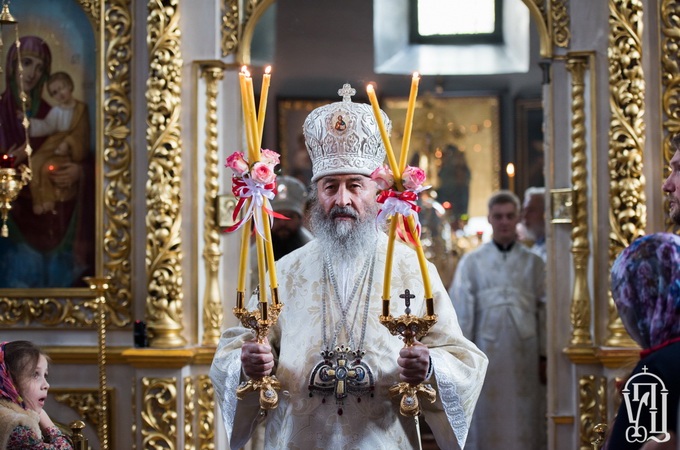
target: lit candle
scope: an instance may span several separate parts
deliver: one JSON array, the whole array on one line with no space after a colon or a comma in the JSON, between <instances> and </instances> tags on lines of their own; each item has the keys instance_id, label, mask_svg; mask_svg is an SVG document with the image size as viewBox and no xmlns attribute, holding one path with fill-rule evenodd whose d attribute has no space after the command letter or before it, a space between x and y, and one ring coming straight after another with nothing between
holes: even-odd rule
<instances>
[{"instance_id":1,"label":"lit candle","mask_svg":"<svg viewBox=\"0 0 680 450\"><path fill-rule=\"evenodd\" d=\"M266 208L263 205L262 209L263 225L265 237L264 245L265 247L265 253L270 280L270 289L274 289L278 286L276 274L273 248L270 225ZM257 142L256 151L259 155L262 140L264 123L266 112L267 100L271 76L271 66L267 66L263 78L259 107L257 117ZM254 94L251 99L254 106Z\"/></svg>"},{"instance_id":2,"label":"lit candle","mask_svg":"<svg viewBox=\"0 0 680 450\"><path fill-rule=\"evenodd\" d=\"M415 106L419 82L420 78L418 72L414 72L412 79L411 88L407 110L402 146L399 163L400 173L403 173L406 166L407 155L409 150L410 141L412 129Z\"/></svg>"},{"instance_id":3,"label":"lit candle","mask_svg":"<svg viewBox=\"0 0 680 450\"><path fill-rule=\"evenodd\" d=\"M258 112L258 131L259 141L261 144L262 141L264 122L267 103L267 98L270 84L271 74L271 66L267 66L264 73L263 78L262 87L260 97L260 102Z\"/></svg>"},{"instance_id":4,"label":"lit candle","mask_svg":"<svg viewBox=\"0 0 680 450\"><path fill-rule=\"evenodd\" d=\"M515 190L515 170L513 162L506 165L506 172L508 177L509 185L509 190L512 192L516 191Z\"/></svg>"}]
</instances>

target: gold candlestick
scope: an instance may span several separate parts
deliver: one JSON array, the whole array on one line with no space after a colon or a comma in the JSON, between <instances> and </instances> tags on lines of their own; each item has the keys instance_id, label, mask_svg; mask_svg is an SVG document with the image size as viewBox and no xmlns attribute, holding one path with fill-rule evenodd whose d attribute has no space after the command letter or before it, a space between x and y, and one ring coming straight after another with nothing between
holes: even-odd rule
<instances>
[{"instance_id":1,"label":"gold candlestick","mask_svg":"<svg viewBox=\"0 0 680 450\"><path fill-rule=\"evenodd\" d=\"M84 281L88 284L90 288L96 295L97 310L95 323L96 322L98 330L99 353L98 360L99 382L99 393L98 416L99 420L98 429L98 435L100 442L100 448L104 450L108 450L109 446L108 411L106 371L105 373L106 357L106 293L110 287L111 277L84 277Z\"/></svg>"},{"instance_id":2,"label":"gold candlestick","mask_svg":"<svg viewBox=\"0 0 680 450\"><path fill-rule=\"evenodd\" d=\"M415 297L407 288L404 293L399 297L405 299L405 314L395 318L391 314L378 316L380 321L389 331L393 335L401 335L404 341L405 347L409 347L413 345L415 341L427 335L432 326L437 322L437 318L436 314L427 314L422 317L418 317L411 314L410 301ZM392 386L389 390L390 394L394 397L401 395L400 408L400 413L405 416L416 416L420 414L420 406L419 395L433 403L436 399L436 391L428 384L421 383L416 385L405 382L401 382Z\"/></svg>"},{"instance_id":3,"label":"gold candlestick","mask_svg":"<svg viewBox=\"0 0 680 450\"><path fill-rule=\"evenodd\" d=\"M21 100L21 111L23 115L22 124L24 128L25 144L25 152L27 156L27 165L23 165L19 166L19 174L13 166L14 157L7 154L2 155L3 162L11 165L7 167L0 168L0 215L2 219L2 226L0 232L1 237L8 237L8 231L7 222L12 205L11 204L17 197L20 190L29 183L32 177L31 166L31 158L32 150L29 141L29 134L28 132L29 122L26 116L26 96L24 88L23 71L18 25L18 23L9 10L9 2L6 0L2 2L2 9L0 12L0 52L3 48L2 34L4 25L13 25L15 36L15 43L17 56L16 63L16 70L18 75L19 89L19 97Z\"/></svg>"},{"instance_id":4,"label":"gold candlestick","mask_svg":"<svg viewBox=\"0 0 680 450\"><path fill-rule=\"evenodd\" d=\"M266 318L262 318L261 309L258 308L252 311L242 308L233 308L233 313L240 321L243 326L255 331L258 343L263 344L270 328L275 324L281 311L283 304L278 301L278 293L274 289L272 292L276 297L276 301L269 307ZM276 391L281 389L281 385L275 375L270 375L258 380L254 379L249 380L238 387L236 392L238 400L242 400L249 392L259 391L260 395L260 406L262 410L268 410L275 409L278 405L278 395Z\"/></svg>"},{"instance_id":5,"label":"gold candlestick","mask_svg":"<svg viewBox=\"0 0 680 450\"><path fill-rule=\"evenodd\" d=\"M2 227L0 233L2 237L8 237L8 231L7 222L12 205L11 203L16 199L20 191L30 180L30 171L26 166L22 166L22 173L19 177L15 168L4 168L0 169L0 213L2 220Z\"/></svg>"}]
</instances>

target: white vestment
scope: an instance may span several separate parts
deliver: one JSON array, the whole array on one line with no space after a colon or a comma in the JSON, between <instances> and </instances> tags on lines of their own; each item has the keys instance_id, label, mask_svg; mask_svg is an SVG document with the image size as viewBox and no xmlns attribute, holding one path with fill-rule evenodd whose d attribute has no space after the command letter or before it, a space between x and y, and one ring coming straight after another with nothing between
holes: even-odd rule
<instances>
[{"instance_id":1,"label":"white vestment","mask_svg":"<svg viewBox=\"0 0 680 450\"><path fill-rule=\"evenodd\" d=\"M544 444L540 435L545 426L545 411L541 411L541 397L544 393L539 382L539 321L537 320L539 305L544 295L545 269L543 261L519 242L515 242L509 251L501 252L493 242L488 242L462 258L458 266L450 293L463 333L477 345L488 357L489 363L486 379L475 412L466 449L475 450L506 449L529 450L541 448Z\"/></svg>"},{"instance_id":2,"label":"white vestment","mask_svg":"<svg viewBox=\"0 0 680 450\"><path fill-rule=\"evenodd\" d=\"M328 282L323 284L324 251L316 240L282 258L276 265L280 297L283 307L279 320L268 336L276 361L275 374L282 384L278 407L266 415L265 449L409 449L419 447L415 419L399 415L398 401L390 398L388 388L399 381L397 358L403 342L379 322L387 238L380 232L365 332L363 361L371 367L375 381L373 395L348 396L338 403L333 395L325 397L309 390L311 371L322 359L320 353L324 344L322 294L327 300L326 336L335 330L341 313ZM487 362L483 353L462 334L449 298L433 265L428 264L438 322L420 342L429 347L434 370L428 382L437 390L437 401L432 404L423 400L424 417L442 449L458 449L464 445L475 404L482 386ZM254 337L249 330L237 326L223 332L210 372L231 448L239 448L246 443L254 427L262 417L259 413L258 394L252 393L242 401L236 400L235 389L243 379L240 361L240 350L243 342ZM423 284L415 251L398 242L395 246L391 283L391 314L396 317L404 313L404 300L399 298L406 288L417 297L411 302L412 315L424 316ZM354 300L347 320L353 327L356 342L361 334L366 290L362 288ZM338 334L336 345L348 344L345 331ZM256 306L252 298L250 310ZM354 320L355 310L359 319Z\"/></svg>"}]
</instances>

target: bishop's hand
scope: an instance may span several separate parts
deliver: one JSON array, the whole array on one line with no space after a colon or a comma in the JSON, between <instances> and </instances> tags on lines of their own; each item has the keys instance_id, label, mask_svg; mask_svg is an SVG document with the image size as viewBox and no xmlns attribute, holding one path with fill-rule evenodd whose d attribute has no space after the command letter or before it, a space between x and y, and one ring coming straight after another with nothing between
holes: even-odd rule
<instances>
[{"instance_id":1,"label":"bishop's hand","mask_svg":"<svg viewBox=\"0 0 680 450\"><path fill-rule=\"evenodd\" d=\"M262 345L255 340L248 341L243 344L241 354L241 360L242 368L246 376L256 379L260 379L271 374L274 364L274 358L269 344L267 338Z\"/></svg>"},{"instance_id":2,"label":"bishop's hand","mask_svg":"<svg viewBox=\"0 0 680 450\"><path fill-rule=\"evenodd\" d=\"M419 342L415 341L413 345L407 347L403 347L400 351L398 360L400 380L413 385L421 384L427 378L430 362L429 350L426 346Z\"/></svg>"}]
</instances>

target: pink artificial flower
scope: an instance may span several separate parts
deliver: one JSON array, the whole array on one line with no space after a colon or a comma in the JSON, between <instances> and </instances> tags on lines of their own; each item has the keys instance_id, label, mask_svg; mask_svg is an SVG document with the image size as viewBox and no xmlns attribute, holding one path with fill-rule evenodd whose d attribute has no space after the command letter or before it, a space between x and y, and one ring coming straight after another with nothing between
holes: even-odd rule
<instances>
[{"instance_id":1,"label":"pink artificial flower","mask_svg":"<svg viewBox=\"0 0 680 450\"><path fill-rule=\"evenodd\" d=\"M267 149L262 149L261 152L260 161L268 165L272 168L280 163L279 154L274 151Z\"/></svg>"},{"instance_id":2,"label":"pink artificial flower","mask_svg":"<svg viewBox=\"0 0 680 450\"><path fill-rule=\"evenodd\" d=\"M425 180L426 176L424 171L418 167L411 166L407 166L402 175L402 179L404 188L414 191L422 187Z\"/></svg>"},{"instance_id":3,"label":"pink artificial flower","mask_svg":"<svg viewBox=\"0 0 680 450\"><path fill-rule=\"evenodd\" d=\"M225 166L231 169L237 177L241 177L248 172L249 168L248 162L243 158L243 152L235 152L227 158L227 162Z\"/></svg>"},{"instance_id":4,"label":"pink artificial flower","mask_svg":"<svg viewBox=\"0 0 680 450\"><path fill-rule=\"evenodd\" d=\"M380 166L373 171L370 177L377 185L380 190L387 190L391 188L394 184L394 177L392 172L387 165L382 165L384 166Z\"/></svg>"},{"instance_id":5,"label":"pink artificial flower","mask_svg":"<svg viewBox=\"0 0 680 450\"><path fill-rule=\"evenodd\" d=\"M271 183L276 179L276 175L268 164L262 162L258 162L254 164L252 169L250 173L251 178L258 183L265 184L265 185Z\"/></svg>"}]
</instances>

